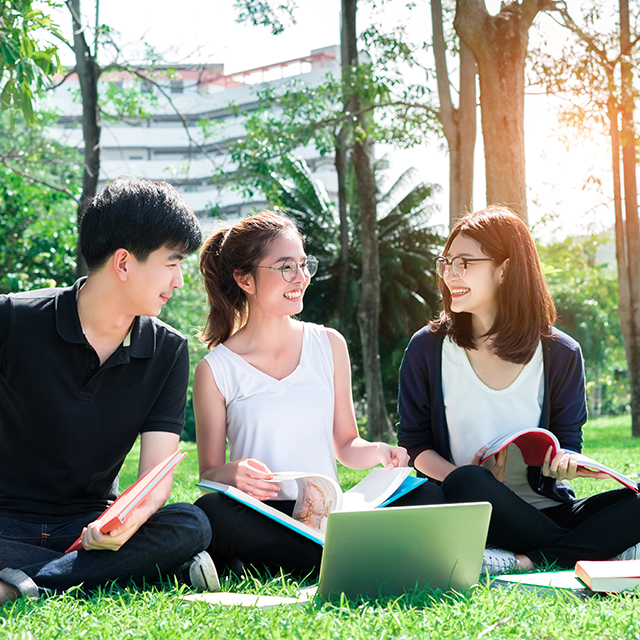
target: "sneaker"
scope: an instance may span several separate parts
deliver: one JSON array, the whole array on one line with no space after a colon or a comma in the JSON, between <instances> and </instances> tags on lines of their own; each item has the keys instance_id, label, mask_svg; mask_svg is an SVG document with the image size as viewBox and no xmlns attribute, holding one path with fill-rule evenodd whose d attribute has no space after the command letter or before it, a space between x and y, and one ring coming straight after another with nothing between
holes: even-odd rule
<instances>
[{"instance_id":1,"label":"sneaker","mask_svg":"<svg viewBox=\"0 0 640 640\"><path fill-rule=\"evenodd\" d=\"M202 551L181 566L178 573L183 577L185 583L193 587L199 591L207 591L212 592L220 590L220 584L216 568L210 556L206 551Z\"/></svg>"},{"instance_id":2,"label":"sneaker","mask_svg":"<svg viewBox=\"0 0 640 640\"><path fill-rule=\"evenodd\" d=\"M486 548L483 554L483 558L481 568L481 575L493 575L508 572L519 567L519 563L516 558L514 553L498 548Z\"/></svg>"},{"instance_id":3,"label":"sneaker","mask_svg":"<svg viewBox=\"0 0 640 640\"><path fill-rule=\"evenodd\" d=\"M610 559L614 561L625 560L635 560L640 559L640 542L617 555Z\"/></svg>"}]
</instances>

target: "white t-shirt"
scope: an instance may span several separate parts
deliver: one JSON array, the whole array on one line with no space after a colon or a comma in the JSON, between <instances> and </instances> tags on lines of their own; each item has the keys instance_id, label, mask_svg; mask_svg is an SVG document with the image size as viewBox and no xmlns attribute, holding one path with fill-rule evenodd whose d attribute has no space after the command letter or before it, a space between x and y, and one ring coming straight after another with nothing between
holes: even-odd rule
<instances>
[{"instance_id":1,"label":"white t-shirt","mask_svg":"<svg viewBox=\"0 0 640 640\"><path fill-rule=\"evenodd\" d=\"M442 365L443 394L453 460L457 466L468 464L478 450L494 438L519 430L539 426L544 394L544 379L542 346L540 342L533 357L524 367L514 382L507 389L497 390L491 389L480 380L473 369L464 349L447 337L443 343ZM527 502L540 509L556 505L555 501L535 493L527 481L526 472L527 467L517 446L510 445L507 454L505 485Z\"/></svg>"},{"instance_id":2,"label":"white t-shirt","mask_svg":"<svg viewBox=\"0 0 640 640\"><path fill-rule=\"evenodd\" d=\"M300 362L294 371L282 380L277 380L254 367L241 357L223 345L218 345L205 356L219 390L226 400L227 436L232 461L242 457L251 457L261 460L274 472L298 471L321 473L338 481L333 438L334 403L334 367L332 350L325 328L317 324L304 323L303 340ZM277 499L295 499L297 493L295 482L285 484Z\"/></svg>"}]
</instances>

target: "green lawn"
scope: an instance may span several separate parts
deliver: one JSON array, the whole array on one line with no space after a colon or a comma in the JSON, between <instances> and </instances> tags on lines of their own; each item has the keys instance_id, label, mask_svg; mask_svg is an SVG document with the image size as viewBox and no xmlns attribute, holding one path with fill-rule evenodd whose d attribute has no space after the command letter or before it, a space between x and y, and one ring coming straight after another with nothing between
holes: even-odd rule
<instances>
[{"instance_id":1,"label":"green lawn","mask_svg":"<svg viewBox=\"0 0 640 640\"><path fill-rule=\"evenodd\" d=\"M474 588L469 593L436 599L424 593L389 601L324 604L313 602L301 606L258 609L212 607L203 603L185 604L178 597L189 589L168 584L144 590L115 588L82 599L68 594L51 598L35 604L20 602L0 608L0 638L16 640L94 638L172 638L361 638L369 640L376 638L510 638L543 640L559 638L583 638L614 639L640 637L640 616L635 613L636 597L616 596L581 601L548 593L541 596L530 592L492 589L485 585ZM630 420L626 418L603 418L591 422L585 430L585 452L629 475L640 476L640 442L630 438ZM198 471L194 444L187 443L183 446L190 454L178 468L172 500L194 500L199 494L193 486ZM252 580L226 582L223 587L227 590L276 595L294 595L299 585L285 576L268 581ZM574 483L580 496L615 487L618 483L583 479ZM122 473L122 486L127 486L136 476L136 452L132 452ZM340 469L345 487L356 481L359 475Z\"/></svg>"}]
</instances>

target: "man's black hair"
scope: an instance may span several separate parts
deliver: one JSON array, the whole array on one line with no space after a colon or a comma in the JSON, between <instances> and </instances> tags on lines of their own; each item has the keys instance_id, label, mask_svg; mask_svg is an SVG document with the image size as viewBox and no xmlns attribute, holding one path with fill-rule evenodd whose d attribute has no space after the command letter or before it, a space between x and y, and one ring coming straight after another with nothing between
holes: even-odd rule
<instances>
[{"instance_id":1,"label":"man's black hair","mask_svg":"<svg viewBox=\"0 0 640 640\"><path fill-rule=\"evenodd\" d=\"M144 262L153 251L165 246L187 255L197 250L202 242L202 235L197 217L173 186L166 182L125 177L116 179L105 187L90 203L83 216L80 228L80 249L90 271L99 270L116 250L123 248L131 252L137 260Z\"/></svg>"}]
</instances>

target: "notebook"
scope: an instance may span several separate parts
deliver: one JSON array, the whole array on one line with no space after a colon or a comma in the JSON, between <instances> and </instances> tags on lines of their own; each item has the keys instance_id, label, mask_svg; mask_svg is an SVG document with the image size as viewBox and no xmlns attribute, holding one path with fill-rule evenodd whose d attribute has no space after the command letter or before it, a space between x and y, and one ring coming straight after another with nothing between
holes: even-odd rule
<instances>
[{"instance_id":1,"label":"notebook","mask_svg":"<svg viewBox=\"0 0 640 640\"><path fill-rule=\"evenodd\" d=\"M354 512L336 512L329 514L317 592L326 600L343 593L350 598L359 597L397 596L419 589L464 591L478 582L491 512L491 505L485 502L460 504L396 507Z\"/></svg>"}]
</instances>

